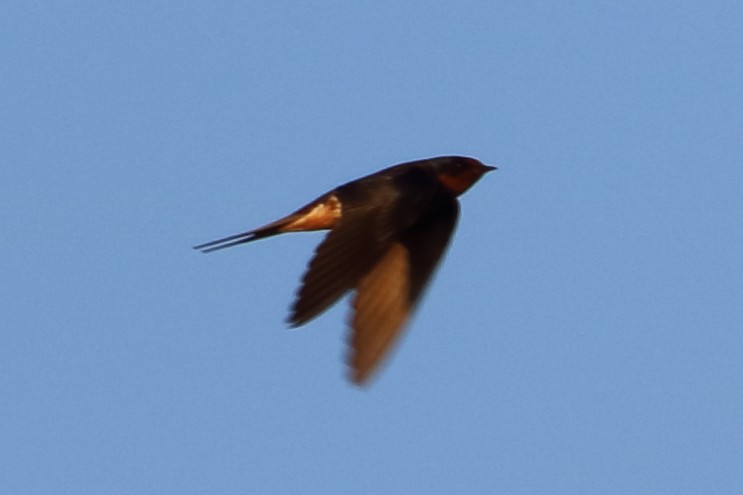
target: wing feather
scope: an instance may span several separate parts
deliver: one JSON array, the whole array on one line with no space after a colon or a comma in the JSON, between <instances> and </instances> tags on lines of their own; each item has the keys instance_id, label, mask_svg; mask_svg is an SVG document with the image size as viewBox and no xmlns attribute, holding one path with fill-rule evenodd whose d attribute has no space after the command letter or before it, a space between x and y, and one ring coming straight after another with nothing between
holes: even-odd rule
<instances>
[{"instance_id":1,"label":"wing feather","mask_svg":"<svg viewBox=\"0 0 743 495\"><path fill-rule=\"evenodd\" d=\"M353 350L351 358L352 380L358 383L363 382L374 368L384 351L390 346L398 332L404 325L410 312L409 289L409 263L408 252L402 244L394 243L369 274L360 281L352 305L353 310L351 324L353 330L351 343Z\"/></svg>"},{"instance_id":2,"label":"wing feather","mask_svg":"<svg viewBox=\"0 0 743 495\"><path fill-rule=\"evenodd\" d=\"M295 327L304 324L324 311L346 293L356 287L360 279L369 272L399 236L429 210L432 199L439 187L434 178L422 170L413 168L404 173L390 174L377 174L345 184L333 192L340 204L340 219L317 249L304 275L289 317L289 324Z\"/></svg>"},{"instance_id":3,"label":"wing feather","mask_svg":"<svg viewBox=\"0 0 743 495\"><path fill-rule=\"evenodd\" d=\"M318 247L304 275L294 303L289 321L292 326L300 326L324 311L355 286L359 279L370 269L386 248L387 244L378 240L374 231L368 224L379 214L373 209L363 212L349 213L345 212L337 227L332 230Z\"/></svg>"},{"instance_id":4,"label":"wing feather","mask_svg":"<svg viewBox=\"0 0 743 495\"><path fill-rule=\"evenodd\" d=\"M448 244L455 227L459 211L457 199L449 197L438 197L432 208L400 236L399 240L393 243L369 272L360 279L352 304L350 344L352 348L350 356L351 379L358 384L365 382L378 365L405 325L416 306Z\"/></svg>"}]
</instances>

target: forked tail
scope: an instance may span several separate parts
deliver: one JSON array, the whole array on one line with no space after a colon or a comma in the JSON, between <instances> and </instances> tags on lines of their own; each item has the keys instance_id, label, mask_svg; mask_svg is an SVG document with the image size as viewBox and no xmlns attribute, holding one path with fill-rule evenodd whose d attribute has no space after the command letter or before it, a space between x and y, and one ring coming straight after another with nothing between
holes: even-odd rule
<instances>
[{"instance_id":1,"label":"forked tail","mask_svg":"<svg viewBox=\"0 0 743 495\"><path fill-rule=\"evenodd\" d=\"M308 204L291 214L273 222L253 230L237 234L195 246L194 249L207 253L264 238L287 232L298 232L330 229L335 225L340 216L340 203L333 193L329 193Z\"/></svg>"},{"instance_id":2,"label":"forked tail","mask_svg":"<svg viewBox=\"0 0 743 495\"><path fill-rule=\"evenodd\" d=\"M198 250L204 253L208 253L237 245L249 242L281 233L279 226L270 225L261 228L233 235L198 245L192 248Z\"/></svg>"}]
</instances>

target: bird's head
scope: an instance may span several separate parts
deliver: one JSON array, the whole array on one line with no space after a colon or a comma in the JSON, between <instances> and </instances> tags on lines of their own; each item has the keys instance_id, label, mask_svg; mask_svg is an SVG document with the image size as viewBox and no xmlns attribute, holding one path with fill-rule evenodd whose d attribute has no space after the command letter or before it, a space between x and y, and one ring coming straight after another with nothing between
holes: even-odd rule
<instances>
[{"instance_id":1,"label":"bird's head","mask_svg":"<svg viewBox=\"0 0 743 495\"><path fill-rule=\"evenodd\" d=\"M486 173L496 169L496 166L489 166L484 164L478 160L473 158L458 156L448 156L437 158L433 160L432 167L435 175L441 184L458 196L462 194L479 180Z\"/></svg>"}]
</instances>

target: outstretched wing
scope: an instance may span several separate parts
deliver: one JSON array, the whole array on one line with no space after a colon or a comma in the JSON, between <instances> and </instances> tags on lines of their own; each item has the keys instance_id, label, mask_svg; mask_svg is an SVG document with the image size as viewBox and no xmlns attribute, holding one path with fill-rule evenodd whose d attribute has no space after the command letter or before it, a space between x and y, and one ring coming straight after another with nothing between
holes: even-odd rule
<instances>
[{"instance_id":1,"label":"outstretched wing","mask_svg":"<svg viewBox=\"0 0 743 495\"><path fill-rule=\"evenodd\" d=\"M390 242L384 235L385 227L379 224L384 214L384 207L377 205L363 207L343 209L342 217L337 226L333 228L318 247L304 275L291 311L289 322L294 327L302 325L324 311L355 286L358 281L373 265L386 250Z\"/></svg>"},{"instance_id":2,"label":"outstretched wing","mask_svg":"<svg viewBox=\"0 0 743 495\"><path fill-rule=\"evenodd\" d=\"M457 221L459 208L457 199L449 196L438 197L431 209L401 235L397 241L391 243L384 254L360 280L357 286L350 321L352 335L350 339L351 351L349 361L353 381L360 384L366 381L405 325L421 296L449 242Z\"/></svg>"},{"instance_id":3,"label":"outstretched wing","mask_svg":"<svg viewBox=\"0 0 743 495\"><path fill-rule=\"evenodd\" d=\"M340 205L340 218L325 239L318 247L303 277L302 284L292 307L289 323L295 327L304 324L325 310L347 292L357 286L360 279L368 273L401 234L430 210L431 202L439 188L433 177L420 170L412 169L406 173L393 175L377 174L343 185L335 190L334 194Z\"/></svg>"}]
</instances>

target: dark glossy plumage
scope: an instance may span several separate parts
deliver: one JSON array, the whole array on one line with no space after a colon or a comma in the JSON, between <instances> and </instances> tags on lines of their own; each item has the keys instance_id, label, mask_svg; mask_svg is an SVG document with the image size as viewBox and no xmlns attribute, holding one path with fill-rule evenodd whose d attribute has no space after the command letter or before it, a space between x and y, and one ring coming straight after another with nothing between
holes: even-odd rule
<instances>
[{"instance_id":1,"label":"dark glossy plumage","mask_svg":"<svg viewBox=\"0 0 743 495\"><path fill-rule=\"evenodd\" d=\"M458 218L459 206L457 198L484 174L493 169L471 158L453 156L416 161L394 166L345 184L321 196L288 216L257 229L194 247L207 252L287 232L326 229L331 231L318 246L305 274L292 307L289 322L293 327L303 325L324 311L349 291L355 291L349 323L352 328L350 362L353 382L364 383L375 369L410 317L449 242Z\"/></svg>"}]
</instances>

